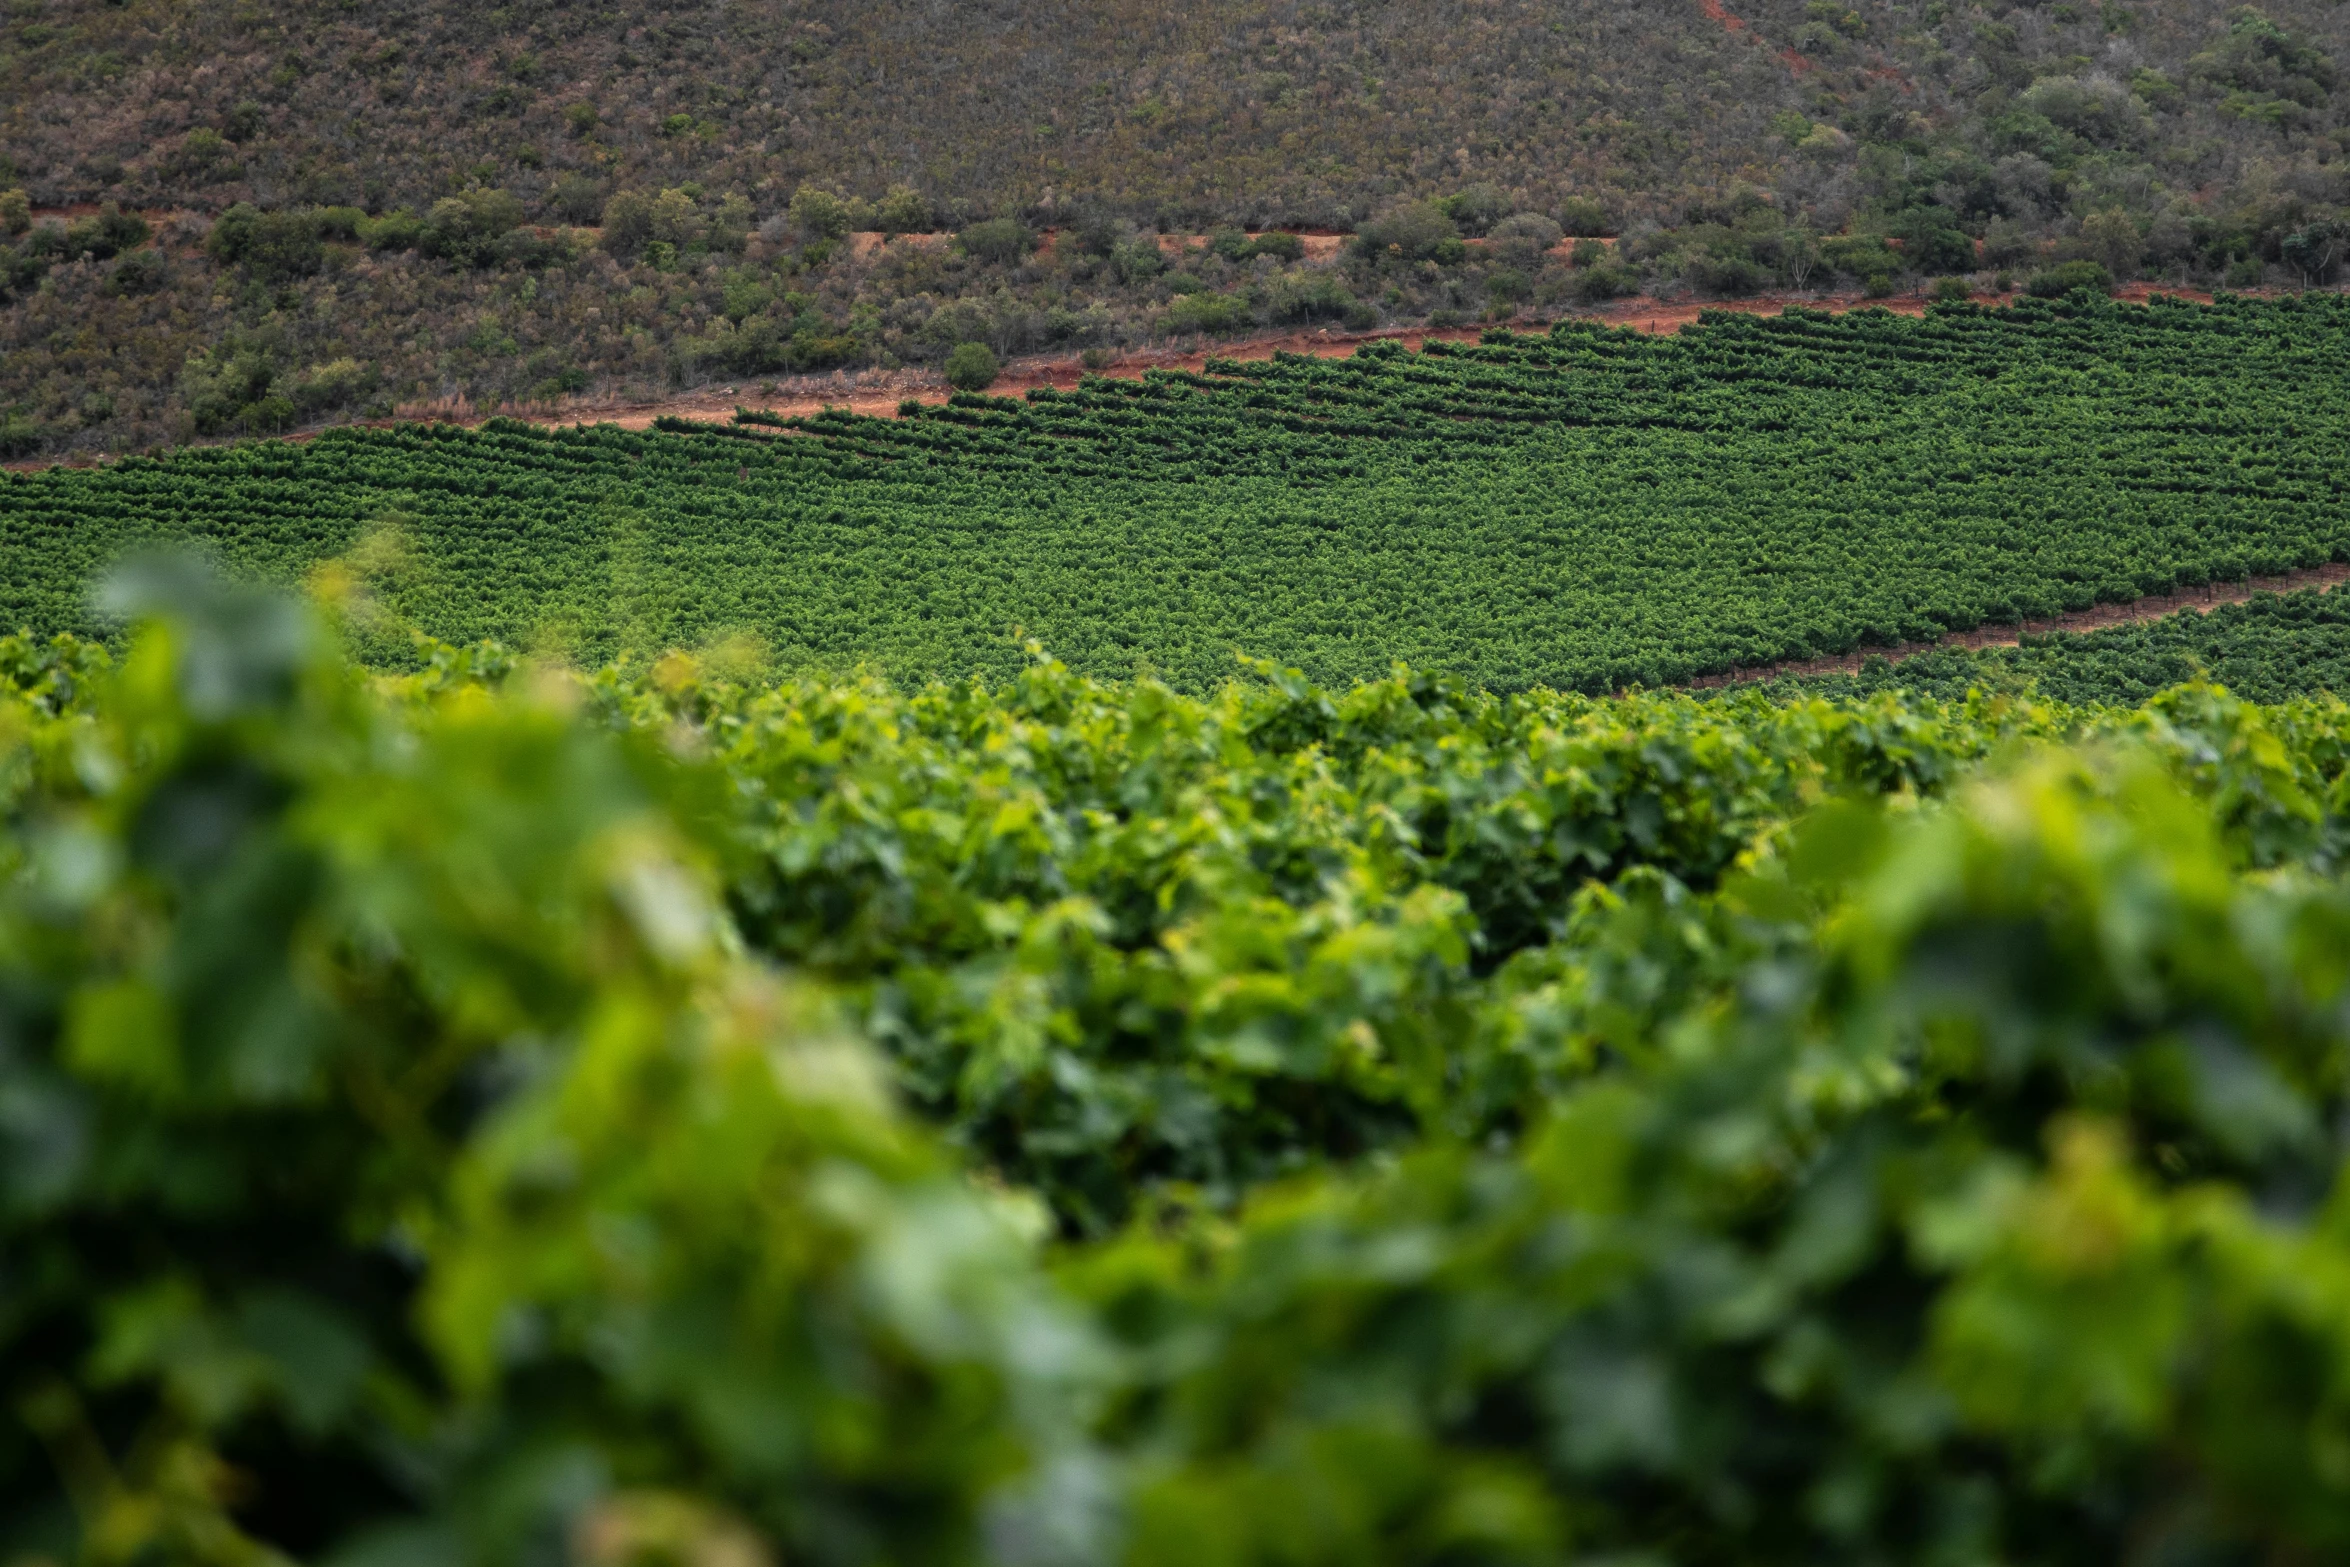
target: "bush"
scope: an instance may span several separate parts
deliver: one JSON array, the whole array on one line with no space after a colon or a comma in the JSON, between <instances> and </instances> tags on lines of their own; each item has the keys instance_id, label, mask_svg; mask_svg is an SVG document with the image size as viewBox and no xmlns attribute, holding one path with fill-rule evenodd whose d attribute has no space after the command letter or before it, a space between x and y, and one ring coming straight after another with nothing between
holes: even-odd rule
<instances>
[{"instance_id":1,"label":"bush","mask_svg":"<svg viewBox=\"0 0 2350 1567\"><path fill-rule=\"evenodd\" d=\"M10 237L22 235L31 227L31 207L26 193L20 189L0 190L0 233Z\"/></svg>"},{"instance_id":2,"label":"bush","mask_svg":"<svg viewBox=\"0 0 2350 1567\"><path fill-rule=\"evenodd\" d=\"M323 241L313 215L305 210L264 212L242 201L229 207L216 222L204 245L208 254L223 266L242 266L266 281L280 282L319 271L324 259Z\"/></svg>"},{"instance_id":3,"label":"bush","mask_svg":"<svg viewBox=\"0 0 2350 1567\"><path fill-rule=\"evenodd\" d=\"M1161 318L1160 331L1170 335L1204 334L1226 335L1249 330L1255 323L1246 301L1234 295L1204 292L1177 298Z\"/></svg>"},{"instance_id":4,"label":"bush","mask_svg":"<svg viewBox=\"0 0 2350 1567\"><path fill-rule=\"evenodd\" d=\"M1616 234L1617 226L1603 203L1589 197L1572 197L1562 202L1556 214L1557 220L1566 235L1581 237L1607 237Z\"/></svg>"},{"instance_id":5,"label":"bush","mask_svg":"<svg viewBox=\"0 0 2350 1567\"><path fill-rule=\"evenodd\" d=\"M1581 267L1573 273L1571 289L1574 298L1583 303L1596 303L1637 294L1642 280L1637 270L1613 261Z\"/></svg>"},{"instance_id":6,"label":"bush","mask_svg":"<svg viewBox=\"0 0 2350 1567\"><path fill-rule=\"evenodd\" d=\"M966 255L988 264L1007 265L1017 262L1036 247L1037 237L1015 219L999 218L981 222L964 229L957 236L957 245Z\"/></svg>"},{"instance_id":7,"label":"bush","mask_svg":"<svg viewBox=\"0 0 2350 1567\"><path fill-rule=\"evenodd\" d=\"M2110 294L2114 286L2111 274L2102 263L2083 259L2065 262L2032 274L2026 285L2027 292L2035 298L2059 298L2077 289L2087 289L2097 293Z\"/></svg>"},{"instance_id":8,"label":"bush","mask_svg":"<svg viewBox=\"0 0 2350 1567\"><path fill-rule=\"evenodd\" d=\"M795 190L786 209L790 220L805 238L810 240L837 239L851 232L854 217L849 203L834 193L812 185L803 184Z\"/></svg>"},{"instance_id":9,"label":"bush","mask_svg":"<svg viewBox=\"0 0 2350 1567\"><path fill-rule=\"evenodd\" d=\"M550 214L566 223L580 225L596 223L605 209L605 198L601 182L590 176L574 172L560 176L549 190L547 203Z\"/></svg>"},{"instance_id":10,"label":"bush","mask_svg":"<svg viewBox=\"0 0 2350 1567\"><path fill-rule=\"evenodd\" d=\"M973 392L985 390L997 379L1000 369L996 355L984 343L966 342L953 347L946 356L943 365L944 376L950 386L960 391Z\"/></svg>"},{"instance_id":11,"label":"bush","mask_svg":"<svg viewBox=\"0 0 2350 1567\"><path fill-rule=\"evenodd\" d=\"M1367 258L1416 261L1434 258L1441 249L1459 245L1458 229L1450 215L1434 203L1416 202L1396 207L1361 227L1354 241L1357 252Z\"/></svg>"},{"instance_id":12,"label":"bush","mask_svg":"<svg viewBox=\"0 0 2350 1567\"><path fill-rule=\"evenodd\" d=\"M1481 236L1512 210L1508 195L1492 183L1479 182L1435 203L1466 235Z\"/></svg>"},{"instance_id":13,"label":"bush","mask_svg":"<svg viewBox=\"0 0 2350 1567\"><path fill-rule=\"evenodd\" d=\"M170 276L169 263L160 251L150 248L130 252L121 257L110 272L105 286L109 293L119 296L138 296L157 292L168 283Z\"/></svg>"},{"instance_id":14,"label":"bush","mask_svg":"<svg viewBox=\"0 0 2350 1567\"><path fill-rule=\"evenodd\" d=\"M1962 302L1972 297L1973 287L1966 278L1958 276L1945 276L1936 281L1931 291L1931 297L1938 302Z\"/></svg>"},{"instance_id":15,"label":"bush","mask_svg":"<svg viewBox=\"0 0 2350 1567\"><path fill-rule=\"evenodd\" d=\"M406 209L396 209L391 212L362 221L358 227L358 240L369 249L396 252L417 249L423 240L424 222Z\"/></svg>"},{"instance_id":16,"label":"bush","mask_svg":"<svg viewBox=\"0 0 2350 1567\"><path fill-rule=\"evenodd\" d=\"M890 188L876 208L874 216L877 229L885 234L922 233L932 231L934 220L927 200L910 186L898 185Z\"/></svg>"},{"instance_id":17,"label":"bush","mask_svg":"<svg viewBox=\"0 0 2350 1567\"><path fill-rule=\"evenodd\" d=\"M1302 238L1295 234L1276 230L1261 233L1250 242L1247 253L1251 256L1268 256L1286 264L1292 264L1302 259L1305 247Z\"/></svg>"},{"instance_id":18,"label":"bush","mask_svg":"<svg viewBox=\"0 0 2350 1567\"><path fill-rule=\"evenodd\" d=\"M1325 273L1285 280L1273 292L1270 303L1270 314L1275 322L1283 324L1343 320L1356 308L1356 300L1339 279Z\"/></svg>"},{"instance_id":19,"label":"bush","mask_svg":"<svg viewBox=\"0 0 2350 1567\"><path fill-rule=\"evenodd\" d=\"M1156 277L1167 269L1167 261L1153 236L1143 235L1130 241L1115 244L1108 257L1111 273L1123 284L1134 286Z\"/></svg>"},{"instance_id":20,"label":"bush","mask_svg":"<svg viewBox=\"0 0 2350 1567\"><path fill-rule=\"evenodd\" d=\"M1541 213L1521 212L1504 218L1493 226L1488 235L1489 250L1510 265L1522 268L1539 268L1544 257L1563 237L1560 226Z\"/></svg>"},{"instance_id":21,"label":"bush","mask_svg":"<svg viewBox=\"0 0 2350 1567\"><path fill-rule=\"evenodd\" d=\"M521 226L526 215L521 202L505 190L473 188L460 196L436 201L423 221L416 248L425 256L450 260L464 266L481 267L503 258L501 242Z\"/></svg>"}]
</instances>

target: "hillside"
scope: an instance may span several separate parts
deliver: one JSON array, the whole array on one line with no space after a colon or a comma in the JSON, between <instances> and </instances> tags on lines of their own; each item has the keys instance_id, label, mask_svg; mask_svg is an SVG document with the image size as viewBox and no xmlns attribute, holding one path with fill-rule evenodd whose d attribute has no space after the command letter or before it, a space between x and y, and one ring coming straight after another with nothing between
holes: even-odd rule
<instances>
[{"instance_id":1,"label":"hillside","mask_svg":"<svg viewBox=\"0 0 2350 1567\"><path fill-rule=\"evenodd\" d=\"M0 457L140 449L203 435L277 430L459 397L483 407L869 366L936 366L955 345L1104 350L1307 324L1542 319L1636 290L1682 298L1835 287L1885 292L2091 261L2109 276L2235 287L2329 283L2344 260L2344 75L2350 13L2308 0L2232 9L2209 0L2019 7L1690 2L1662 15L1606 5L722 5L313 8L255 0L17 0L0 35ZM1342 229L1360 241L1330 259L1248 239L1263 227ZM852 228L952 234L930 245L848 244ZM1562 236L1621 235L1613 249L1555 244ZM1167 245L1162 236L1222 234L1220 247Z\"/></svg>"}]
</instances>

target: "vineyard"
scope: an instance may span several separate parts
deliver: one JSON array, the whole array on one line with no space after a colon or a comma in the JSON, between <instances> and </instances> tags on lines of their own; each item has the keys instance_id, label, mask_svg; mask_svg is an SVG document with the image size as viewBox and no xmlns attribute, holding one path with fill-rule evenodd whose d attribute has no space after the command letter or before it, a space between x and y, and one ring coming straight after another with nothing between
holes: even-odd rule
<instances>
[{"instance_id":1,"label":"vineyard","mask_svg":"<svg viewBox=\"0 0 2350 1567\"><path fill-rule=\"evenodd\" d=\"M16 1561L1316 1563L2318 1561L2349 1552L2350 1281L2340 1131L2350 1110L2350 709L2328 698L2262 708L2198 685L2124 712L2020 698L1494 695L1407 671L1345 690L1267 664L1201 698L1150 681L1100 684L1033 653L999 684L743 683L693 654L585 677L486 645L425 644L396 678L352 666L317 613L157 564L113 579L106 601L145 627L120 645L0 639L0 1352L22 1421L0 1435L0 1550ZM345 625L364 608L347 578L326 599Z\"/></svg>"},{"instance_id":2,"label":"vineyard","mask_svg":"<svg viewBox=\"0 0 2350 1567\"><path fill-rule=\"evenodd\" d=\"M2216 681L2247 700L2273 702L2315 692L2350 693L2350 596L2334 591L2305 590L2287 594L2256 594L2248 601L2080 634L2026 636L2019 647L1932 649L1894 662L1865 659L1858 674L1804 677L1763 683L1760 688L1774 693L1856 695L1904 689L1958 700L1971 690L2012 691L2030 688L2042 696L2077 705L2138 706L2171 686L2202 680Z\"/></svg>"},{"instance_id":3,"label":"vineyard","mask_svg":"<svg viewBox=\"0 0 2350 1567\"><path fill-rule=\"evenodd\" d=\"M331 431L306 444L256 443L13 476L0 486L0 625L101 633L86 586L111 559L149 542L192 541L234 572L286 581L340 558L383 607L435 636L553 650L589 662L749 636L782 672L870 670L899 679L1016 672L1024 635L1095 676L1151 674L1192 693L1214 689L1245 655L1272 657L1328 684L1379 677L1396 661L1445 671L1480 689L1607 691L2009 621L2350 557L2339 434L2350 411L2350 306L2335 297L2125 307L2079 295L1997 311L1941 305L1920 321L1882 313L1716 316L1669 340L1581 324L1415 353L1380 344L1339 362L1290 357L998 400L970 394L890 420L847 416L661 430L406 427Z\"/></svg>"}]
</instances>

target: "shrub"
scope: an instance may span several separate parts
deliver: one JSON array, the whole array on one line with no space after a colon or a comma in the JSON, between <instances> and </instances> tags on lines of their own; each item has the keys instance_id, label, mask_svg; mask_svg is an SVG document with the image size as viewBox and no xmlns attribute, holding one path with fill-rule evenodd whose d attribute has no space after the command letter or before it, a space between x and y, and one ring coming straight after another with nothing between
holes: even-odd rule
<instances>
[{"instance_id":1,"label":"shrub","mask_svg":"<svg viewBox=\"0 0 2350 1567\"><path fill-rule=\"evenodd\" d=\"M604 248L624 259L634 258L653 237L653 200L648 194L636 190L624 189L615 193L606 203L603 210L601 241Z\"/></svg>"},{"instance_id":2,"label":"shrub","mask_svg":"<svg viewBox=\"0 0 2350 1567\"><path fill-rule=\"evenodd\" d=\"M248 203L239 202L220 215L205 243L206 252L223 266L241 266L267 281L279 282L318 271L324 259L323 242L313 215L306 211L263 212Z\"/></svg>"},{"instance_id":3,"label":"shrub","mask_svg":"<svg viewBox=\"0 0 2350 1567\"><path fill-rule=\"evenodd\" d=\"M852 217L849 204L835 193L813 185L804 184L796 189L787 206L788 217L804 238L815 240L840 237L851 231Z\"/></svg>"},{"instance_id":4,"label":"shrub","mask_svg":"<svg viewBox=\"0 0 2350 1567\"><path fill-rule=\"evenodd\" d=\"M971 392L982 391L993 384L999 373L999 365L995 353L983 343L967 342L956 345L946 356L942 371L950 386L960 391Z\"/></svg>"},{"instance_id":5,"label":"shrub","mask_svg":"<svg viewBox=\"0 0 2350 1567\"><path fill-rule=\"evenodd\" d=\"M1966 278L1959 276L1947 276L1937 279L1931 291L1931 297L1938 302L1960 302L1971 298L1973 293L1972 285Z\"/></svg>"},{"instance_id":6,"label":"shrub","mask_svg":"<svg viewBox=\"0 0 2350 1567\"><path fill-rule=\"evenodd\" d=\"M1250 237L1242 230L1235 228L1224 228L1215 231L1209 236L1208 247L1212 253L1229 262L1237 263L1247 259L1254 253Z\"/></svg>"},{"instance_id":7,"label":"shrub","mask_svg":"<svg viewBox=\"0 0 2350 1567\"><path fill-rule=\"evenodd\" d=\"M552 215L567 223L581 225L597 222L606 207L602 183L588 175L574 172L561 175L549 190L547 204Z\"/></svg>"},{"instance_id":8,"label":"shrub","mask_svg":"<svg viewBox=\"0 0 2350 1567\"><path fill-rule=\"evenodd\" d=\"M1930 276L1972 271L1977 262L1975 242L1958 226L1955 214L1940 205L1912 208L1901 216L1897 229L1904 242L1903 258L1909 269Z\"/></svg>"},{"instance_id":9,"label":"shrub","mask_svg":"<svg viewBox=\"0 0 2350 1567\"><path fill-rule=\"evenodd\" d=\"M1160 320L1161 331L1171 335L1205 334L1223 335L1246 331L1255 323L1245 300L1234 295L1203 292L1184 296L1175 300Z\"/></svg>"},{"instance_id":10,"label":"shrub","mask_svg":"<svg viewBox=\"0 0 2350 1567\"><path fill-rule=\"evenodd\" d=\"M392 212L364 220L358 225L358 241L370 249L396 252L416 249L420 245L424 231L424 221L405 209L396 209Z\"/></svg>"},{"instance_id":11,"label":"shrub","mask_svg":"<svg viewBox=\"0 0 2350 1567\"><path fill-rule=\"evenodd\" d=\"M1617 227L1604 204L1591 197L1570 197L1560 204L1556 216L1565 234L1580 237L1607 237L1617 233Z\"/></svg>"},{"instance_id":12,"label":"shrub","mask_svg":"<svg viewBox=\"0 0 2350 1567\"><path fill-rule=\"evenodd\" d=\"M136 296L154 293L166 285L170 276L169 264L161 252L150 247L128 252L118 260L107 277L106 292L120 296Z\"/></svg>"},{"instance_id":13,"label":"shrub","mask_svg":"<svg viewBox=\"0 0 2350 1567\"><path fill-rule=\"evenodd\" d=\"M1489 250L1509 265L1524 268L1538 267L1549 250L1558 244L1563 236L1560 225L1541 213L1521 212L1502 219L1492 227L1488 236Z\"/></svg>"},{"instance_id":14,"label":"shrub","mask_svg":"<svg viewBox=\"0 0 2350 1567\"><path fill-rule=\"evenodd\" d=\"M962 230L957 236L956 243L965 254L988 264L1008 265L1018 261L1036 247L1037 237L1016 219L998 218L980 222Z\"/></svg>"},{"instance_id":15,"label":"shrub","mask_svg":"<svg viewBox=\"0 0 2350 1567\"><path fill-rule=\"evenodd\" d=\"M1637 293L1640 286L1640 274L1634 269L1611 260L1579 268L1573 275L1571 290L1574 297L1583 303L1596 303Z\"/></svg>"},{"instance_id":16,"label":"shrub","mask_svg":"<svg viewBox=\"0 0 2350 1567\"><path fill-rule=\"evenodd\" d=\"M2077 289L2110 294L2113 288L2113 277L2104 265L2096 261L2082 259L2065 262L2034 273L2027 282L2026 291L2035 298L2059 298Z\"/></svg>"},{"instance_id":17,"label":"shrub","mask_svg":"<svg viewBox=\"0 0 2350 1567\"><path fill-rule=\"evenodd\" d=\"M459 196L436 201L426 216L416 245L421 254L475 267L485 266L500 258L500 241L522 225L526 213L519 199L504 190L474 188Z\"/></svg>"},{"instance_id":18,"label":"shrub","mask_svg":"<svg viewBox=\"0 0 2350 1567\"><path fill-rule=\"evenodd\" d=\"M1321 320L1343 320L1356 306L1355 298L1338 278L1325 273L1286 280L1273 291L1270 304L1271 318L1278 323L1291 324Z\"/></svg>"},{"instance_id":19,"label":"shrub","mask_svg":"<svg viewBox=\"0 0 2350 1567\"><path fill-rule=\"evenodd\" d=\"M874 218L876 226L883 234L921 233L930 231L934 222L928 203L922 195L911 187L901 184L890 188L875 209Z\"/></svg>"},{"instance_id":20,"label":"shrub","mask_svg":"<svg viewBox=\"0 0 2350 1567\"><path fill-rule=\"evenodd\" d=\"M1286 264L1301 261L1305 249L1303 239L1296 234L1275 230L1259 234L1248 245L1249 256L1268 256Z\"/></svg>"},{"instance_id":21,"label":"shrub","mask_svg":"<svg viewBox=\"0 0 2350 1567\"><path fill-rule=\"evenodd\" d=\"M1167 262L1154 237L1145 234L1130 241L1116 244L1108 256L1111 273L1122 283L1132 286L1148 281L1166 270Z\"/></svg>"},{"instance_id":22,"label":"shrub","mask_svg":"<svg viewBox=\"0 0 2350 1567\"><path fill-rule=\"evenodd\" d=\"M1600 239L1586 237L1577 239L1570 250L1569 265L1575 268L1589 268L1606 262L1610 253L1608 248Z\"/></svg>"},{"instance_id":23,"label":"shrub","mask_svg":"<svg viewBox=\"0 0 2350 1567\"><path fill-rule=\"evenodd\" d=\"M1434 204L1464 233L1480 237L1512 210L1508 195L1493 184L1480 181Z\"/></svg>"},{"instance_id":24,"label":"shrub","mask_svg":"<svg viewBox=\"0 0 2350 1567\"><path fill-rule=\"evenodd\" d=\"M1864 281L1863 288L1864 298L1879 299L1890 297L1895 291L1895 280L1890 272L1871 272Z\"/></svg>"},{"instance_id":25,"label":"shrub","mask_svg":"<svg viewBox=\"0 0 2350 1567\"><path fill-rule=\"evenodd\" d=\"M0 190L0 232L12 237L22 235L31 225L31 207L26 193L20 189Z\"/></svg>"},{"instance_id":26,"label":"shrub","mask_svg":"<svg viewBox=\"0 0 2350 1567\"><path fill-rule=\"evenodd\" d=\"M1435 258L1439 250L1458 243L1458 229L1450 214L1431 202L1415 202L1396 207L1362 226L1354 240L1357 253L1369 258L1414 261Z\"/></svg>"}]
</instances>

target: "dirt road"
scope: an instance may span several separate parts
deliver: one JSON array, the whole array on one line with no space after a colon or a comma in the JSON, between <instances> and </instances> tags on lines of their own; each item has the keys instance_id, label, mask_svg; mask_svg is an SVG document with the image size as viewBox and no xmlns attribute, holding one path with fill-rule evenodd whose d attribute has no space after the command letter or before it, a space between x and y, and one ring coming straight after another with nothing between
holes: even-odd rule
<instances>
[{"instance_id":1,"label":"dirt road","mask_svg":"<svg viewBox=\"0 0 2350 1567\"><path fill-rule=\"evenodd\" d=\"M1975 649L2018 646L2024 636L2058 632L2080 632L2157 619L2184 611L2206 613L2221 605L2243 602L2258 592L2286 592L2315 587L2333 587L2350 579L2350 564L2332 563L2273 575L2261 575L2166 595L2148 595L2131 604L2098 604L2084 610L2016 625L1986 626L1931 641L1865 649L1843 655L1754 666L1686 682L1690 687L1711 688L1787 675L1857 674L1865 659L1876 655L1897 662L1923 652L1953 648Z\"/></svg>"}]
</instances>

